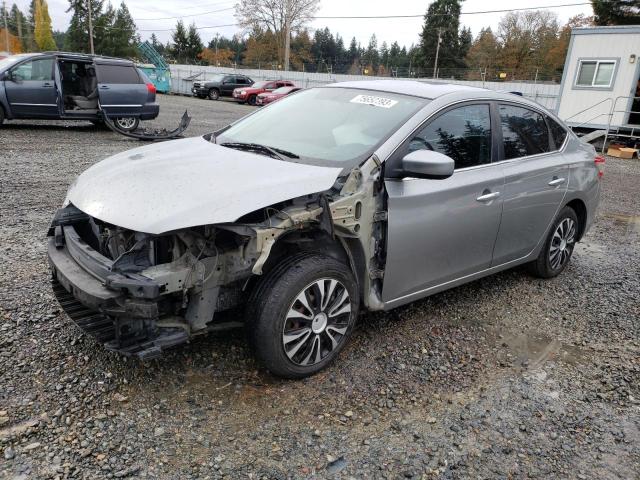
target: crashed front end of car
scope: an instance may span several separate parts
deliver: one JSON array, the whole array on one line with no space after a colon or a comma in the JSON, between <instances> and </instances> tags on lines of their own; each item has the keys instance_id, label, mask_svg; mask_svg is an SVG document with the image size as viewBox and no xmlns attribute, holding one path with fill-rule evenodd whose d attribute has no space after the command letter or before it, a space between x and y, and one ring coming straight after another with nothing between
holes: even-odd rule
<instances>
[{"instance_id":1,"label":"crashed front end of car","mask_svg":"<svg viewBox=\"0 0 640 480\"><path fill-rule=\"evenodd\" d=\"M74 195L68 195L65 206L56 213L48 233L48 256L52 271L53 289L62 307L72 320L111 350L145 359L156 357L166 348L183 343L200 334L242 324L236 321L219 323L215 317L220 312L245 305L256 277L292 252L324 248L326 253L342 258L358 272L378 270L375 258L365 254L383 227L371 215L380 199L374 193L372 180L379 177L379 165L374 158L340 178L334 173L333 185L323 192L303 195L253 210L232 221L146 233L107 222L85 212L96 207L95 198L101 197L99 180L86 186L92 200L80 209L73 203ZM379 300L379 287L375 287L376 275L361 279L361 284L373 293L364 301L374 309ZM140 161L145 154L127 152L125 161ZM69 190L81 190L88 183L81 178ZM142 147L151 157L159 146ZM141 225L153 225L152 219L138 220ZM228 154L251 155L226 149ZM124 187L123 191L137 187L132 184ZM284 188L279 195L289 196ZM178 142L196 142L195 138ZM120 168L113 164L109 171ZM232 197L226 202L237 203Z\"/></svg>"}]
</instances>

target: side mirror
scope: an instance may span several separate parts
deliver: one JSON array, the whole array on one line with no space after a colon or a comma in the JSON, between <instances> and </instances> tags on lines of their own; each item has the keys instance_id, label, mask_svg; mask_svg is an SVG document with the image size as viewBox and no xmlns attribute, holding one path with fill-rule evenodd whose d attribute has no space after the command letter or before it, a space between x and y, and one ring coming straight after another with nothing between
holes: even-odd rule
<instances>
[{"instance_id":1,"label":"side mirror","mask_svg":"<svg viewBox=\"0 0 640 480\"><path fill-rule=\"evenodd\" d=\"M0 80L9 81L15 81L15 80L11 71L6 71L0 76Z\"/></svg>"},{"instance_id":2,"label":"side mirror","mask_svg":"<svg viewBox=\"0 0 640 480\"><path fill-rule=\"evenodd\" d=\"M445 179L453 175L455 166L454 160L447 156L435 151L420 149L407 154L402 160L402 177L411 177L427 179Z\"/></svg>"}]
</instances>

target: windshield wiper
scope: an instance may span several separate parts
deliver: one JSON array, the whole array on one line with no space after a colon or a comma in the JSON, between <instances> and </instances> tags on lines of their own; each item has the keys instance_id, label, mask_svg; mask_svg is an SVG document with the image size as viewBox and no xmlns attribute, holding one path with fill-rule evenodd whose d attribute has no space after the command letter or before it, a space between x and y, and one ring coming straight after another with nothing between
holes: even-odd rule
<instances>
[{"instance_id":1,"label":"windshield wiper","mask_svg":"<svg viewBox=\"0 0 640 480\"><path fill-rule=\"evenodd\" d=\"M226 142L221 144L221 145L229 148L233 148L241 150L252 151L266 152L273 157L282 160L286 160L282 157L284 156L295 159L300 158L297 154L281 149L255 143L233 142Z\"/></svg>"}]
</instances>

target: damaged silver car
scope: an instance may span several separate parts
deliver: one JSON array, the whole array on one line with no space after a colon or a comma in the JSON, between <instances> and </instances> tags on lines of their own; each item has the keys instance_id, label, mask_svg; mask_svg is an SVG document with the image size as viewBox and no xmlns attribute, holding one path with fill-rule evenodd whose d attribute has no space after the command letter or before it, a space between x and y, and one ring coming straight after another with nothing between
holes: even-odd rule
<instances>
[{"instance_id":1,"label":"damaged silver car","mask_svg":"<svg viewBox=\"0 0 640 480\"><path fill-rule=\"evenodd\" d=\"M230 326L222 312L243 310L245 327L258 358L273 374L295 379L315 373L334 360L349 338L359 311L390 309L495 272L526 263L539 277L555 277L567 266L574 247L592 223L599 198L602 159L540 105L517 96L463 86L397 81L337 83L296 93L209 135L141 147L109 158L89 168L71 185L64 203L51 224L48 252L56 296L71 318L112 350L147 359L205 332Z\"/></svg>"}]
</instances>

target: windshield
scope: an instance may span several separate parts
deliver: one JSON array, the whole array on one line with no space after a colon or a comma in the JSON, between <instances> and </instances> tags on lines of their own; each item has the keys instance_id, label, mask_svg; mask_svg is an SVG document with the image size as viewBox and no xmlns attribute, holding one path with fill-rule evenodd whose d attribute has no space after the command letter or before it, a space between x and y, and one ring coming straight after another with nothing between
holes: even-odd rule
<instances>
[{"instance_id":1,"label":"windshield","mask_svg":"<svg viewBox=\"0 0 640 480\"><path fill-rule=\"evenodd\" d=\"M222 82L224 75L218 74L217 75L213 75L211 79L207 81L219 82Z\"/></svg>"},{"instance_id":2,"label":"windshield","mask_svg":"<svg viewBox=\"0 0 640 480\"><path fill-rule=\"evenodd\" d=\"M261 89L259 88L264 88L269 84L272 82L263 81L259 81L261 82L256 82L251 85L252 88L256 88Z\"/></svg>"},{"instance_id":3,"label":"windshield","mask_svg":"<svg viewBox=\"0 0 640 480\"><path fill-rule=\"evenodd\" d=\"M0 71L2 71L8 68L15 63L28 57L28 55L12 55L0 60Z\"/></svg>"},{"instance_id":4,"label":"windshield","mask_svg":"<svg viewBox=\"0 0 640 480\"><path fill-rule=\"evenodd\" d=\"M392 93L332 87L304 90L294 95L288 96L264 109L239 121L221 134L217 143L233 142L258 144L293 153L301 158L292 161L317 165L344 167L362 161L368 156L401 125L426 103L425 99Z\"/></svg>"}]
</instances>

